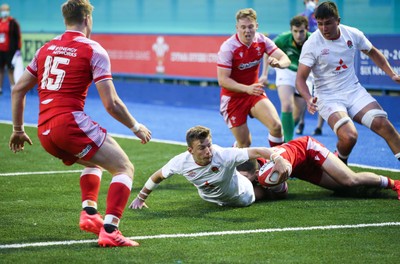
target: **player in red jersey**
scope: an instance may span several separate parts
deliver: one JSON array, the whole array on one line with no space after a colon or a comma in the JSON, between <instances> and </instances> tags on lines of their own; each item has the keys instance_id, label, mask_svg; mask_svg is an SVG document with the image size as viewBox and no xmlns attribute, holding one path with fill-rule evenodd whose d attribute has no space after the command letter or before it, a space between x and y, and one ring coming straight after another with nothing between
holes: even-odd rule
<instances>
[{"instance_id":1,"label":"player in red jersey","mask_svg":"<svg viewBox=\"0 0 400 264\"><path fill-rule=\"evenodd\" d=\"M4 3L0 7L0 94L2 94L2 88L4 77L4 72L6 67L7 69L10 86L11 90L15 83L14 74L14 70L13 58L17 56L22 56L20 51L22 46L20 27L16 19L10 16L10 6Z\"/></svg>"},{"instance_id":2,"label":"player in red jersey","mask_svg":"<svg viewBox=\"0 0 400 264\"><path fill-rule=\"evenodd\" d=\"M80 177L83 209L80 218L80 229L100 235L98 242L100 246L138 246L139 244L124 237L118 229L119 222L129 197L133 181L134 168L127 155L110 135L84 112L84 106L89 86L94 81L104 106L109 114L117 120L132 130L135 135L140 138L143 144L148 142L151 138L151 133L146 127L135 120L117 94L112 80L110 60L106 50L96 42L89 39L92 29L92 13L93 7L88 0L69 0L62 5L62 11L66 27L65 33L52 40L40 48L16 85L12 92L12 107L13 129L9 145L13 153L23 150L25 142L32 144L31 138L23 130L23 118L25 98L27 92L37 84L40 103L38 129L38 136L42 145L47 152L60 159L67 165L78 163L85 167ZM104 220L97 210L97 202L103 168L113 174L107 197L107 205Z\"/></svg>"},{"instance_id":3,"label":"player in red jersey","mask_svg":"<svg viewBox=\"0 0 400 264\"><path fill-rule=\"evenodd\" d=\"M282 127L277 110L265 94L264 87L265 77L258 79L260 63L265 53L269 56L268 62L270 66L280 68L286 68L290 65L290 61L286 54L275 45L274 42L262 34L257 32L258 26L256 12L250 8L246 8L238 11L236 15L236 27L237 33L232 36L221 45L218 55L218 63L217 68L218 82L221 87L221 96L220 111L226 123L231 130L235 138L238 147L247 147L251 145L251 135L247 123L247 114L251 117L255 117L269 129L268 139L271 146L277 145L283 143Z\"/></svg>"},{"instance_id":4,"label":"player in red jersey","mask_svg":"<svg viewBox=\"0 0 400 264\"><path fill-rule=\"evenodd\" d=\"M331 190L342 190L351 187L361 186L378 187L387 189L391 189L397 192L400 201L400 180L394 180L388 177L375 174L371 172L354 172L348 167L336 156L332 153L321 143L309 136L305 136L293 140L281 145L272 148L275 153L271 155L271 160L282 159L292 167L292 171L290 177L294 177ZM239 172L249 178L249 176L239 170ZM261 167L264 163L259 159L260 165ZM262 178L258 180L262 186Z\"/></svg>"}]
</instances>

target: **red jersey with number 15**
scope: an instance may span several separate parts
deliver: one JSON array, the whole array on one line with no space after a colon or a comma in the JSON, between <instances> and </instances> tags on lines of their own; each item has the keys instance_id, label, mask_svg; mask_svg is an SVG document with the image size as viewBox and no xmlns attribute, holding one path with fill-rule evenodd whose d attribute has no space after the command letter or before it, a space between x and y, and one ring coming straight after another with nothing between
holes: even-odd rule
<instances>
[{"instance_id":1,"label":"red jersey with number 15","mask_svg":"<svg viewBox=\"0 0 400 264\"><path fill-rule=\"evenodd\" d=\"M65 113L79 111L83 112L88 89L92 81L97 82L108 79L112 79L110 59L105 49L98 43L85 37L82 32L74 31L66 31L65 33L55 38L40 48L27 68L30 73L38 78L38 91L40 104L39 109L39 117L38 126L42 125L54 116Z\"/></svg>"}]
</instances>

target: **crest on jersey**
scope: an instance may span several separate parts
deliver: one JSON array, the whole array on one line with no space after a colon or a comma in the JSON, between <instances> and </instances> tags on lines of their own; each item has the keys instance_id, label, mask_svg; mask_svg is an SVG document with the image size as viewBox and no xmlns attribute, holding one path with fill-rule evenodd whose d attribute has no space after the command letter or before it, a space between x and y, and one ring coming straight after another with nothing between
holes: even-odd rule
<instances>
[{"instance_id":1,"label":"crest on jersey","mask_svg":"<svg viewBox=\"0 0 400 264\"><path fill-rule=\"evenodd\" d=\"M351 49L353 46L353 44L351 40L348 40L347 42L347 46Z\"/></svg>"},{"instance_id":2,"label":"crest on jersey","mask_svg":"<svg viewBox=\"0 0 400 264\"><path fill-rule=\"evenodd\" d=\"M215 166L214 166L212 167L211 168L212 172L217 173L219 172L219 168Z\"/></svg>"}]
</instances>

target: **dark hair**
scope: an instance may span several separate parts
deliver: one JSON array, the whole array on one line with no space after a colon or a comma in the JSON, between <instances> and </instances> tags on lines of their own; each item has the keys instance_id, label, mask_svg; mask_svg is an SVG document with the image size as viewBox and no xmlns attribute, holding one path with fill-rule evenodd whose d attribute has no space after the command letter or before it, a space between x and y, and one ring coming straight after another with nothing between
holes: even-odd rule
<instances>
[{"instance_id":1,"label":"dark hair","mask_svg":"<svg viewBox=\"0 0 400 264\"><path fill-rule=\"evenodd\" d=\"M316 19L325 19L333 17L336 19L340 18L339 17L339 13L337 7L335 3L330 1L325 1L327 2L323 2L316 7L314 14Z\"/></svg>"},{"instance_id":2,"label":"dark hair","mask_svg":"<svg viewBox=\"0 0 400 264\"><path fill-rule=\"evenodd\" d=\"M308 21L307 17L300 15L293 17L290 21L290 27L292 28L293 26L300 27L303 25L305 25L308 30Z\"/></svg>"},{"instance_id":3,"label":"dark hair","mask_svg":"<svg viewBox=\"0 0 400 264\"><path fill-rule=\"evenodd\" d=\"M68 0L68 1L64 3L61 7L62 12L66 25L70 25L81 24L88 15L90 16L91 15L93 10L93 6L91 5L90 0Z\"/></svg>"},{"instance_id":4,"label":"dark hair","mask_svg":"<svg viewBox=\"0 0 400 264\"><path fill-rule=\"evenodd\" d=\"M188 147L192 147L192 143L196 140L200 140L200 142L203 142L206 138L210 137L211 139L211 130L203 126L196 126L189 129L186 134L186 139L187 145Z\"/></svg>"}]
</instances>

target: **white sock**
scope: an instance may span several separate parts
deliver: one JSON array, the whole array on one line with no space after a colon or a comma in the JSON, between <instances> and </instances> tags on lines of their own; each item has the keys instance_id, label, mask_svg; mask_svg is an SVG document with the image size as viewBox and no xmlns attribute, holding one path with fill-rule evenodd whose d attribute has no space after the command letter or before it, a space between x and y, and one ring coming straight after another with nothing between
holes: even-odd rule
<instances>
[{"instance_id":1,"label":"white sock","mask_svg":"<svg viewBox=\"0 0 400 264\"><path fill-rule=\"evenodd\" d=\"M379 176L381 181L380 186L380 187L385 188L387 188L389 182L388 177L384 176Z\"/></svg>"}]
</instances>

